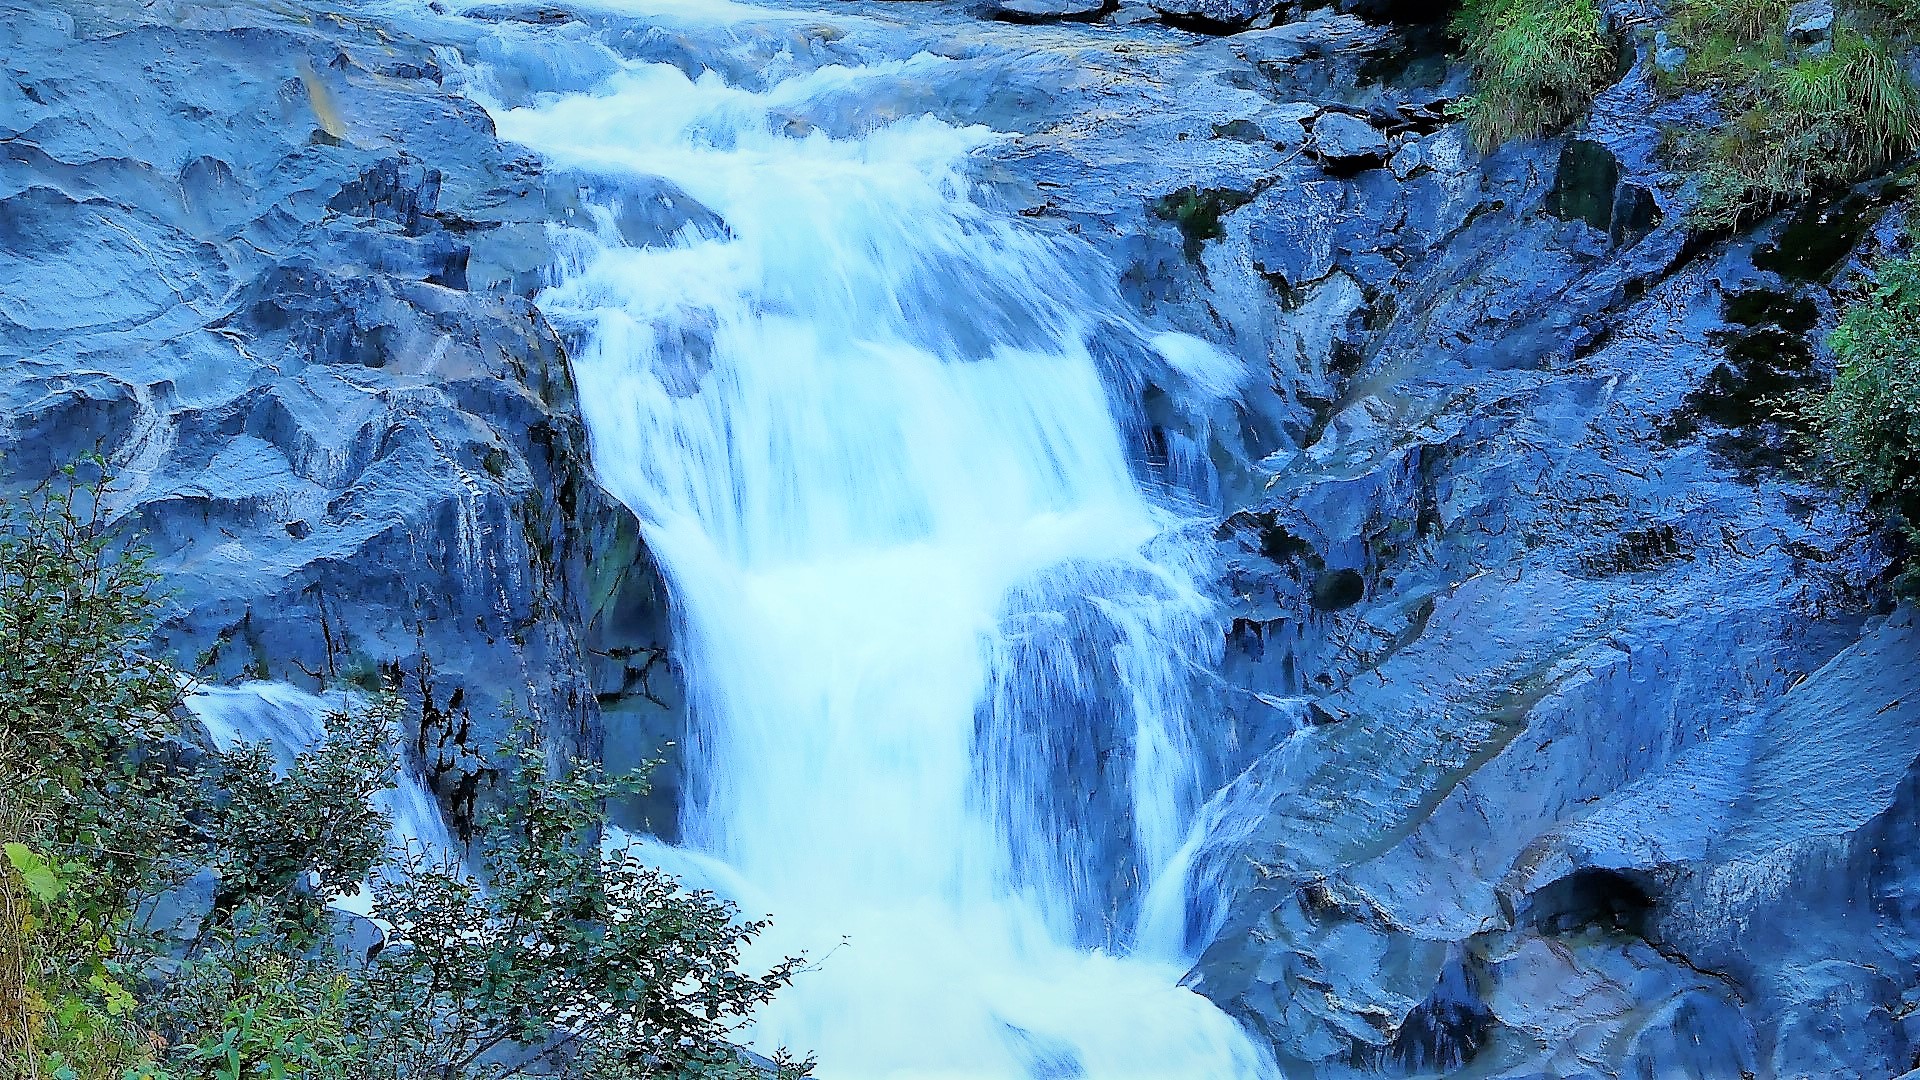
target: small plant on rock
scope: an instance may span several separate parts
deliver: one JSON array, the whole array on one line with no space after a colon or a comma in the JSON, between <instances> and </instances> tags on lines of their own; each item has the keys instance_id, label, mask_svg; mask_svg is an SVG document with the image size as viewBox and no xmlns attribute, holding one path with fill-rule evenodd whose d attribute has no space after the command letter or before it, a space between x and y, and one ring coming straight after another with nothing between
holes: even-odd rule
<instances>
[{"instance_id":1,"label":"small plant on rock","mask_svg":"<svg viewBox=\"0 0 1920 1080\"><path fill-rule=\"evenodd\" d=\"M1562 127L1584 114L1617 66L1617 44L1594 0L1467 0L1454 18L1453 28L1465 44L1465 53L1475 72L1475 90L1461 109L1475 139L1489 149L1513 137L1531 136Z\"/></svg>"}]
</instances>

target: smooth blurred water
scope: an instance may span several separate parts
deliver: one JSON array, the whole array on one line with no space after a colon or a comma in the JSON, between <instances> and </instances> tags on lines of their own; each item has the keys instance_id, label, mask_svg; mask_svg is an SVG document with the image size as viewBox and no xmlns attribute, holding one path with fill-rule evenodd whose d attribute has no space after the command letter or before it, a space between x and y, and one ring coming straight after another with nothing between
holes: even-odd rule
<instances>
[{"instance_id":1,"label":"smooth blurred water","mask_svg":"<svg viewBox=\"0 0 1920 1080\"><path fill-rule=\"evenodd\" d=\"M1150 940L1135 932L1141 896L1176 858L1201 800L1189 713L1193 677L1213 663L1217 629L1169 531L1181 523L1137 488L1092 345L1114 334L1200 380L1231 385L1232 366L1200 342L1141 328L1116 299L1113 271L1084 246L1041 234L976 202L970 164L1002 135L894 112L887 88L940 78L944 59L922 54L801 70L746 86L666 64L622 59L590 90L493 101L501 134L543 153L555 175L579 176L590 212L554 232L566 264L539 303L575 342L573 363L602 481L637 512L670 582L693 723L684 853L653 857L774 915L768 950L805 950L816 963L756 1021L752 1042L818 1053L824 1078L1133 1078L1215 1080L1272 1075L1265 1057L1227 1016L1182 986L1184 929L1162 915ZM751 7L679 3L656 14L689 35L754 18ZM522 30L524 63L553 71L555 39ZM631 217L643 203L656 221L686 221L676 234L646 243ZM494 86L515 82L511 39L498 46ZM837 138L795 118L825 109L841 119Z\"/></svg>"}]
</instances>

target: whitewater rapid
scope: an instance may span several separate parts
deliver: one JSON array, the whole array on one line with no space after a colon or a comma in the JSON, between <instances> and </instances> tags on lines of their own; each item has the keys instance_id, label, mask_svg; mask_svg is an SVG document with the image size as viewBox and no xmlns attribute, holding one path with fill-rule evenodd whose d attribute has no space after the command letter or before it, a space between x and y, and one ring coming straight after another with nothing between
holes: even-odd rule
<instances>
[{"instance_id":1,"label":"whitewater rapid","mask_svg":"<svg viewBox=\"0 0 1920 1080\"><path fill-rule=\"evenodd\" d=\"M576 344L572 359L600 478L637 513L670 585L692 714L681 868L775 919L766 950L804 950L813 964L753 1025L751 1043L817 1053L826 1080L1048 1078L1222 1080L1273 1076L1271 1064L1231 1019L1178 983L1189 964L1175 901L1141 932L1142 897L1172 865L1202 800L1191 719L1191 680L1213 663L1218 631L1171 532L1181 522L1139 489L1093 345L1122 336L1203 383L1232 384L1233 364L1196 342L1143 328L1114 293L1115 272L1084 245L1037 231L978 199L973 168L1005 135L893 110L888 88L937 81L950 61L924 53L806 66L751 80L621 55L535 28L515 28L475 82L504 136L538 151L554 174L579 178L585 212L552 231L564 261L538 303ZM696 35L789 15L718 2L646 13L679 34ZM566 68L569 48L595 77L586 90L513 94L513 64Z\"/></svg>"}]
</instances>

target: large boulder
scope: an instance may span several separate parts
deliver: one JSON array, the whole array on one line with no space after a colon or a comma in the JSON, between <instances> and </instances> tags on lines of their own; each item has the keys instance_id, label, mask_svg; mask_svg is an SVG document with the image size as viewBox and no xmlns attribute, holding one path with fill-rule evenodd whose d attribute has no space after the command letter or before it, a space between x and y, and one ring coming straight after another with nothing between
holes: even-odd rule
<instances>
[{"instance_id":1,"label":"large boulder","mask_svg":"<svg viewBox=\"0 0 1920 1080\"><path fill-rule=\"evenodd\" d=\"M1320 114L1312 126L1312 148L1315 156L1332 171L1348 172L1383 164L1390 154L1390 145L1384 134L1366 119L1344 112L1331 111Z\"/></svg>"}]
</instances>

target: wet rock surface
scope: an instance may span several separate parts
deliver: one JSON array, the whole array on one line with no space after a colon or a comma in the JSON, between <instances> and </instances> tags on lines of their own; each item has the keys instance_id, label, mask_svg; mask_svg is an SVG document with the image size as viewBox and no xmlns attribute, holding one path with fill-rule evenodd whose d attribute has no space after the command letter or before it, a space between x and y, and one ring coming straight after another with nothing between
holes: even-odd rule
<instances>
[{"instance_id":1,"label":"wet rock surface","mask_svg":"<svg viewBox=\"0 0 1920 1080\"><path fill-rule=\"evenodd\" d=\"M278 680L314 689L370 690L397 678L412 702L408 757L459 823L486 787L482 758L517 710L578 752L598 757L605 739L598 699L620 700L634 681L670 684L671 675L646 660L664 632L659 586L633 520L592 481L561 342L525 296L545 262L546 184L535 164L498 143L483 109L446 88L431 44L345 13L282 13L253 5L12 4L1 19L0 226L9 238L0 301L0 449L9 486L30 485L82 451L105 452L120 475L114 511L152 545L174 594L162 641L205 681Z\"/></svg>"},{"instance_id":2,"label":"wet rock surface","mask_svg":"<svg viewBox=\"0 0 1920 1080\"><path fill-rule=\"evenodd\" d=\"M999 0L994 9L996 16L1011 22L1089 21L1107 13L1112 6L1107 0Z\"/></svg>"},{"instance_id":3,"label":"wet rock surface","mask_svg":"<svg viewBox=\"0 0 1920 1080\"><path fill-rule=\"evenodd\" d=\"M1661 128L1690 118L1651 89L1653 39L1576 132L1483 154L1440 115L1461 84L1415 32L1323 10L1270 29L1172 44L1150 63L1073 38L1096 73L1056 73L1102 124L1039 126L1006 153L1009 199L1108 251L1142 311L1232 347L1253 376L1238 395L1212 399L1142 366L1141 453L1156 479L1215 505L1221 588L1230 620L1216 764L1221 783L1189 902L1204 923L1191 982L1270 1039L1286 1076L1880 1076L1913 1066L1911 844L1894 838L1911 812L1920 663L1911 613L1887 608L1881 538L1809 475L1803 433L1771 403L1824 381L1834 302L1900 218L1877 201L1843 242L1804 221L1853 219L1871 192L1704 244L1685 230L1686 184L1657 158ZM1365 137L1365 168L1330 168L1309 153L1330 121ZM1168 213L1214 191L1214 214Z\"/></svg>"}]
</instances>

